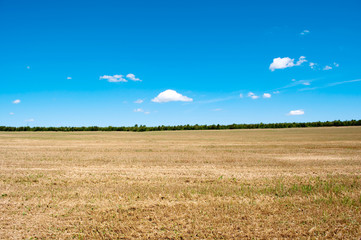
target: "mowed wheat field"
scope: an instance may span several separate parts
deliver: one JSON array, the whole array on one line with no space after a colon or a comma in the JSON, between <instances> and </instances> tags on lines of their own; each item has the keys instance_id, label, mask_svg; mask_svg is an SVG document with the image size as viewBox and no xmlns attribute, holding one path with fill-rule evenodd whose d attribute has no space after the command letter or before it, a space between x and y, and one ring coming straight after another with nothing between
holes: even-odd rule
<instances>
[{"instance_id":1,"label":"mowed wheat field","mask_svg":"<svg viewBox=\"0 0 361 240\"><path fill-rule=\"evenodd\" d=\"M361 238L361 127L332 128L196 131L156 132L0 132L0 239L231 239L308 238L357 239Z\"/></svg>"}]
</instances>

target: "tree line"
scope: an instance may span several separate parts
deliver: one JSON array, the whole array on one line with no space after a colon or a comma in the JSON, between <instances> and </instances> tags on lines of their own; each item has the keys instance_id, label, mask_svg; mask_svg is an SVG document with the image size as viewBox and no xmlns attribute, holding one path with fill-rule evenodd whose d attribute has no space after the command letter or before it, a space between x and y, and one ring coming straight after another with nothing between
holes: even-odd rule
<instances>
[{"instance_id":1,"label":"tree line","mask_svg":"<svg viewBox=\"0 0 361 240\"><path fill-rule=\"evenodd\" d=\"M0 131L61 131L65 132L72 131L130 131L134 132L155 131L166 131L189 130L200 130L243 129L256 129L279 128L294 128L317 127L328 127L351 126L361 126L361 120L348 120L344 121L336 120L335 121L317 122L305 122L301 123L297 122L287 123L269 123L247 124L238 124L222 125L218 124L208 125L188 125L166 126L148 127L144 125L136 125L129 127L124 126L120 127L111 126L105 127L92 126L84 127L43 127L37 126L33 127L25 126L20 127L0 126Z\"/></svg>"}]
</instances>

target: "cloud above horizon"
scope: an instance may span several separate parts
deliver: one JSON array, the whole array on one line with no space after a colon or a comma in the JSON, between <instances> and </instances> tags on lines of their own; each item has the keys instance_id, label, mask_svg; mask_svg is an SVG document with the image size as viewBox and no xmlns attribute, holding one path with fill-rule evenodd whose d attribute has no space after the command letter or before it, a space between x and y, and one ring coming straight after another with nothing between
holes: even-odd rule
<instances>
[{"instance_id":1,"label":"cloud above horizon","mask_svg":"<svg viewBox=\"0 0 361 240\"><path fill-rule=\"evenodd\" d=\"M150 112L148 111L146 111L141 108L136 108L138 109L134 109L133 112L142 113L146 114L150 114Z\"/></svg>"},{"instance_id":2,"label":"cloud above horizon","mask_svg":"<svg viewBox=\"0 0 361 240\"><path fill-rule=\"evenodd\" d=\"M293 116L298 115L304 115L305 111L304 113L304 110L300 109L301 110L291 110L287 115Z\"/></svg>"},{"instance_id":3,"label":"cloud above horizon","mask_svg":"<svg viewBox=\"0 0 361 240\"><path fill-rule=\"evenodd\" d=\"M310 33L310 31L306 29L307 30L303 30L300 34L301 35L306 35Z\"/></svg>"},{"instance_id":4,"label":"cloud above horizon","mask_svg":"<svg viewBox=\"0 0 361 240\"><path fill-rule=\"evenodd\" d=\"M296 66L300 66L302 63L307 62L306 58L305 56L301 56L297 62L295 64L295 59L292 59L288 57L280 58L282 57L274 58L272 63L270 64L269 68L271 71L275 71L277 69L283 69L292 67Z\"/></svg>"},{"instance_id":5,"label":"cloud above horizon","mask_svg":"<svg viewBox=\"0 0 361 240\"><path fill-rule=\"evenodd\" d=\"M136 99L138 100L134 101L134 103L139 104L143 103L145 101L141 99Z\"/></svg>"},{"instance_id":6,"label":"cloud above horizon","mask_svg":"<svg viewBox=\"0 0 361 240\"><path fill-rule=\"evenodd\" d=\"M349 80L337 82L328 83L328 84L322 86L318 86L310 88L307 88L299 89L299 91L309 91L318 89L322 89L335 86L349 83L360 82L361 80L361 79L355 79L353 80Z\"/></svg>"},{"instance_id":7,"label":"cloud above horizon","mask_svg":"<svg viewBox=\"0 0 361 240\"><path fill-rule=\"evenodd\" d=\"M271 98L271 94L267 93L264 93L263 96L263 98Z\"/></svg>"},{"instance_id":8,"label":"cloud above horizon","mask_svg":"<svg viewBox=\"0 0 361 240\"><path fill-rule=\"evenodd\" d=\"M128 82L124 77L123 75L117 74L116 75L110 76L111 75L106 75L100 76L100 78L98 79L103 80L107 80L109 82Z\"/></svg>"},{"instance_id":9,"label":"cloud above horizon","mask_svg":"<svg viewBox=\"0 0 361 240\"><path fill-rule=\"evenodd\" d=\"M134 74L130 73L126 75L126 79L127 78L133 81L143 81L141 80L138 78L136 78Z\"/></svg>"},{"instance_id":10,"label":"cloud above horizon","mask_svg":"<svg viewBox=\"0 0 361 240\"><path fill-rule=\"evenodd\" d=\"M18 104L22 101L19 99L14 100L12 103L14 104Z\"/></svg>"},{"instance_id":11,"label":"cloud above horizon","mask_svg":"<svg viewBox=\"0 0 361 240\"><path fill-rule=\"evenodd\" d=\"M333 62L333 64L324 65L326 66L322 68L323 67L319 66L319 64L314 62L310 62L309 65L310 68L314 70L325 70L323 71L332 70L333 68L337 68L341 65L337 64L339 63Z\"/></svg>"},{"instance_id":12,"label":"cloud above horizon","mask_svg":"<svg viewBox=\"0 0 361 240\"><path fill-rule=\"evenodd\" d=\"M347 83L360 82L361 80L361 79L356 79L354 80L350 80L338 82L329 83L327 86L330 87L343 84Z\"/></svg>"},{"instance_id":13,"label":"cloud above horizon","mask_svg":"<svg viewBox=\"0 0 361 240\"><path fill-rule=\"evenodd\" d=\"M248 98L249 97L253 99L257 99L260 97L256 95L252 92L249 92L248 94Z\"/></svg>"},{"instance_id":14,"label":"cloud above horizon","mask_svg":"<svg viewBox=\"0 0 361 240\"><path fill-rule=\"evenodd\" d=\"M310 61L309 65L311 69L315 69L317 65L317 63L311 62Z\"/></svg>"},{"instance_id":15,"label":"cloud above horizon","mask_svg":"<svg viewBox=\"0 0 361 240\"><path fill-rule=\"evenodd\" d=\"M107 80L109 82L114 82L112 83L121 82L128 82L128 80L135 81L139 81L139 82L143 81L138 78L136 78L134 74L130 73L125 76L120 74L110 75L104 75L99 77L99 80Z\"/></svg>"},{"instance_id":16,"label":"cloud above horizon","mask_svg":"<svg viewBox=\"0 0 361 240\"><path fill-rule=\"evenodd\" d=\"M158 96L151 100L152 102L161 103L176 101L187 102L192 102L193 100L193 99L176 92L176 91L169 89L160 93Z\"/></svg>"},{"instance_id":17,"label":"cloud above horizon","mask_svg":"<svg viewBox=\"0 0 361 240\"><path fill-rule=\"evenodd\" d=\"M329 65L327 65L322 69L326 71L329 70L333 69L333 67L331 65L331 64ZM335 62L332 64L332 65L336 68L340 67L339 66L339 64Z\"/></svg>"}]
</instances>

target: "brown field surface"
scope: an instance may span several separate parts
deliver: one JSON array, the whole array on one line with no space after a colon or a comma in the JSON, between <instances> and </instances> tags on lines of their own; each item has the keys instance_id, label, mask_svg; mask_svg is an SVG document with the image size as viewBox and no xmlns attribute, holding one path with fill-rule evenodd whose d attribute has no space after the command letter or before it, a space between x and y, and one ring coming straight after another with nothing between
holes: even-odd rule
<instances>
[{"instance_id":1,"label":"brown field surface","mask_svg":"<svg viewBox=\"0 0 361 240\"><path fill-rule=\"evenodd\" d=\"M296 238L301 239L360 239L361 232L361 126L332 128L196 131L158 132L11 132L0 132L0 239L242 239Z\"/></svg>"}]
</instances>

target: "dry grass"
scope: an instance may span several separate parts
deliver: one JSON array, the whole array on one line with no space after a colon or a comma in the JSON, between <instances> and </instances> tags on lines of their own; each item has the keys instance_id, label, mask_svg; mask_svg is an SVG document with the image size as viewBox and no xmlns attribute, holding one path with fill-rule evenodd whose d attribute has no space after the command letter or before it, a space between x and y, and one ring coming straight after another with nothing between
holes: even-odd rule
<instances>
[{"instance_id":1,"label":"dry grass","mask_svg":"<svg viewBox=\"0 0 361 240\"><path fill-rule=\"evenodd\" d=\"M0 239L125 239L138 238L161 239L228 239L251 238L261 239L278 238L340 238L356 239L361 237L361 127L356 127L337 128L254 130L197 131L132 133L118 132L84 132L66 133L38 132L0 133Z\"/></svg>"}]
</instances>

